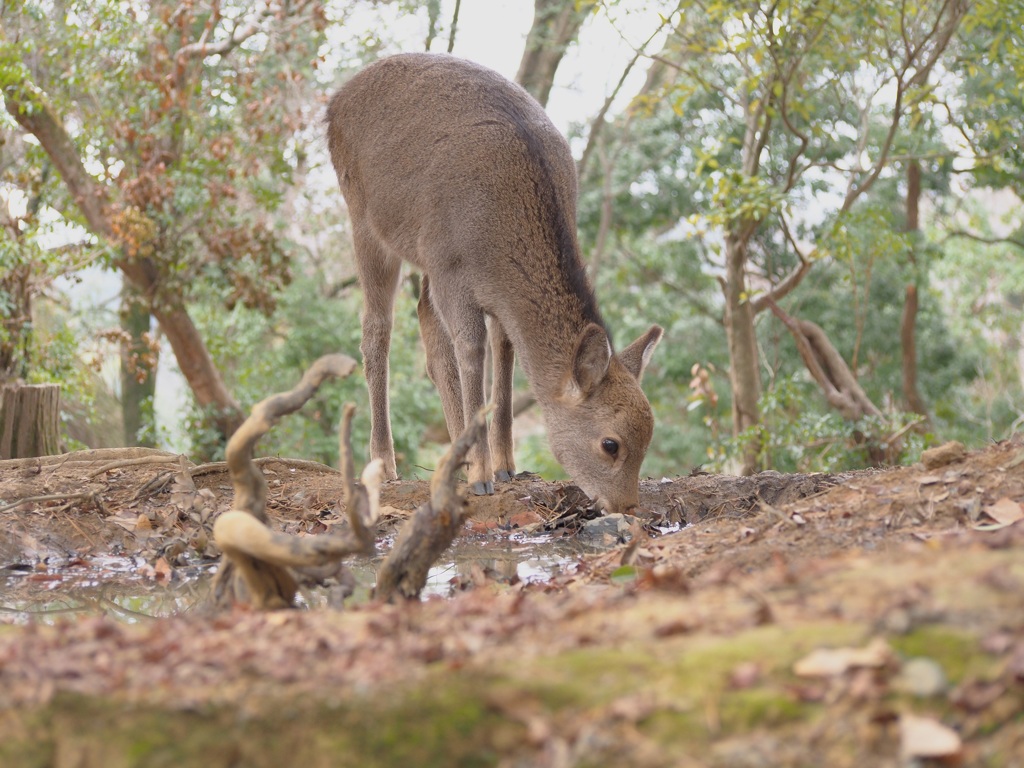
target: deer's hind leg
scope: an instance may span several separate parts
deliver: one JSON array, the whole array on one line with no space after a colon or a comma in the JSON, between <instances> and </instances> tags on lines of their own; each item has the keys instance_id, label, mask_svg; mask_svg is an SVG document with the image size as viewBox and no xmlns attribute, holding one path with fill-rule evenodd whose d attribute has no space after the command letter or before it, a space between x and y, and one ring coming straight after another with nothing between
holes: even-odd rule
<instances>
[{"instance_id":1,"label":"deer's hind leg","mask_svg":"<svg viewBox=\"0 0 1024 768\"><path fill-rule=\"evenodd\" d=\"M491 345L493 372L492 392L491 401L494 407L494 411L489 431L489 446L496 479L503 482L513 479L515 472L515 465L512 434L514 353L511 341L496 319L491 316L489 324L489 336Z\"/></svg>"},{"instance_id":2,"label":"deer's hind leg","mask_svg":"<svg viewBox=\"0 0 1024 768\"><path fill-rule=\"evenodd\" d=\"M423 275L420 296L417 308L421 336L426 354L427 373L440 396L450 439L454 441L464 429L465 421L463 409L462 388L455 351L450 337L431 299L430 283L427 275Z\"/></svg>"},{"instance_id":3,"label":"deer's hind leg","mask_svg":"<svg viewBox=\"0 0 1024 768\"><path fill-rule=\"evenodd\" d=\"M364 297L362 319L362 337L360 348L369 395L371 415L371 434L370 449L371 459L382 459L384 466L385 480L397 480L397 469L390 420L389 399L389 356L393 319L394 301L400 275L401 261L388 255L377 239L371 234L356 227L353 233L357 270Z\"/></svg>"},{"instance_id":4,"label":"deer's hind leg","mask_svg":"<svg viewBox=\"0 0 1024 768\"><path fill-rule=\"evenodd\" d=\"M477 413L484 406L484 363L487 341L487 330L484 311L471 299L472 293L455 275L445 274L439 279L435 274L429 282L429 301L446 331L456 363L461 391L462 413L465 418ZM471 492L478 495L488 495L494 493L494 486L488 441L482 440L473 445L468 454L469 469L468 478ZM455 398L450 383L453 377L449 377L449 396Z\"/></svg>"}]
</instances>

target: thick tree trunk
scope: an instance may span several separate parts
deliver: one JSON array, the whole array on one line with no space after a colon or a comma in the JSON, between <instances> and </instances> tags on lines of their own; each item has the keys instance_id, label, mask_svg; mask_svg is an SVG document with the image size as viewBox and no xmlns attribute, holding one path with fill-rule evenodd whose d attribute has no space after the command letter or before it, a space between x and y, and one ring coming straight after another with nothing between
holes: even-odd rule
<instances>
[{"instance_id":1,"label":"thick tree trunk","mask_svg":"<svg viewBox=\"0 0 1024 768\"><path fill-rule=\"evenodd\" d=\"M593 4L574 0L535 0L535 16L527 38L526 46L517 75L516 80L544 106L548 100L556 71L567 49L576 39L583 23Z\"/></svg>"},{"instance_id":2,"label":"thick tree trunk","mask_svg":"<svg viewBox=\"0 0 1024 768\"><path fill-rule=\"evenodd\" d=\"M156 360L155 353L144 336L149 333L151 319L149 309L127 282L122 289L121 326L124 333L121 349L121 399L125 444L129 446L155 447L152 404L155 395L156 373Z\"/></svg>"},{"instance_id":3,"label":"thick tree trunk","mask_svg":"<svg viewBox=\"0 0 1024 768\"><path fill-rule=\"evenodd\" d=\"M59 440L60 387L55 384L31 385L9 384L3 388L0 403L0 456L2 460L52 455L60 453Z\"/></svg>"},{"instance_id":4,"label":"thick tree trunk","mask_svg":"<svg viewBox=\"0 0 1024 768\"><path fill-rule=\"evenodd\" d=\"M902 360L902 387L905 409L928 418L928 410L919 390L917 380L916 322L919 306L919 297L916 283L910 282L905 287L905 301L901 320L900 333ZM912 237L910 260L912 268L916 266L916 257L914 252L916 235L919 231L919 206L921 194L921 170L919 161L913 160L908 165L907 171L906 230Z\"/></svg>"},{"instance_id":5,"label":"thick tree trunk","mask_svg":"<svg viewBox=\"0 0 1024 768\"><path fill-rule=\"evenodd\" d=\"M759 367L753 309L748 299L745 273L746 255L746 242L731 234L726 237L726 274L724 286L725 300L725 323L730 363L729 371L732 396L733 432L737 436L759 423L759 400L761 388L759 374ZM759 448L756 440L748 440L741 448L741 474L752 474L759 469Z\"/></svg>"}]
</instances>

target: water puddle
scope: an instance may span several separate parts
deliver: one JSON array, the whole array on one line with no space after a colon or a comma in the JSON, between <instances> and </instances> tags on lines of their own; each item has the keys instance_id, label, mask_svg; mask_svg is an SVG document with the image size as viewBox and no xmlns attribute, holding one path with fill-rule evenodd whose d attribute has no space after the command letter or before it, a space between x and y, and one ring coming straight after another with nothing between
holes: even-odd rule
<instances>
[{"instance_id":1,"label":"water puddle","mask_svg":"<svg viewBox=\"0 0 1024 768\"><path fill-rule=\"evenodd\" d=\"M111 555L60 560L52 558L40 564L12 564L0 566L0 624L53 623L75 615L104 615L130 623L186 613L205 604L217 563L189 565L161 573L143 558ZM448 597L459 583L471 581L480 571L500 581L544 582L573 568L585 554L601 550L577 540L542 537L464 537L457 540L441 562L430 571L423 597ZM383 557L345 562L357 579L356 593L350 600L367 600L376 578L376 570ZM299 603L310 608L339 607L337 588L313 586L301 588Z\"/></svg>"}]
</instances>

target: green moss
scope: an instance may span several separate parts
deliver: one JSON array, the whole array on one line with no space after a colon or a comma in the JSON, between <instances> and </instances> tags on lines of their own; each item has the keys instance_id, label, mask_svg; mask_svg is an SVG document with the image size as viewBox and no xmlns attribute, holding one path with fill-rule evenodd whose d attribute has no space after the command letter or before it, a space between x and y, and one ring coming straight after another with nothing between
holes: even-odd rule
<instances>
[{"instance_id":1,"label":"green moss","mask_svg":"<svg viewBox=\"0 0 1024 768\"><path fill-rule=\"evenodd\" d=\"M58 754L81 754L80 768L166 768L302 765L306 768L371 768L400 765L434 768L492 766L525 750L525 727L516 711L557 723L608 719L610 705L629 696L654 703L651 712L639 710L637 729L667 754L706 755L715 740L766 728L781 729L810 725L823 715L823 706L800 701L789 693L793 664L816 647L861 646L870 633L864 626L825 622L792 628L776 625L748 629L730 637L698 635L658 639L643 638L615 647L583 647L540 657L509 658L506 662L454 671L439 664L420 682L377 687L362 695L323 692L310 698L275 697L271 688L253 694L254 711L242 714L236 706L207 705L193 711L60 694L42 710L18 715L0 713L0 764L40 768L58 763ZM952 680L990 669L994 660L978 652L976 639L967 633L931 625L889 641L904 656L927 656L939 662ZM759 665L760 675L751 687L736 690L729 681L738 664L754 661Z\"/></svg>"},{"instance_id":2,"label":"green moss","mask_svg":"<svg viewBox=\"0 0 1024 768\"><path fill-rule=\"evenodd\" d=\"M993 670L993 660L980 652L978 646L978 638L970 633L945 626L933 625L923 625L906 634L888 638L891 647L904 658L923 657L931 659L940 665L951 683L955 684L970 676L985 677Z\"/></svg>"},{"instance_id":3,"label":"green moss","mask_svg":"<svg viewBox=\"0 0 1024 768\"><path fill-rule=\"evenodd\" d=\"M709 745L712 738L756 727L773 726L817 717L821 707L796 700L784 687L791 679L792 664L818 646L862 645L867 630L856 624L822 623L802 626L796 631L777 625L754 628L732 637L684 637L653 643L639 643L613 648L581 648L533 661L525 671L520 665L506 672L516 679L504 683L536 698L550 712L572 711L579 713L598 710L625 696L648 694L657 704L656 710L640 724L642 732L668 750L682 748L701 750ZM728 682L736 666L754 660L761 667L760 683L751 689L733 690ZM708 711L713 709L717 723L714 736L708 728Z\"/></svg>"},{"instance_id":4,"label":"green moss","mask_svg":"<svg viewBox=\"0 0 1024 768\"><path fill-rule=\"evenodd\" d=\"M736 732L755 727L774 726L803 719L818 708L799 701L786 691L774 688L757 688L732 692L721 700L719 715L723 732Z\"/></svg>"},{"instance_id":5,"label":"green moss","mask_svg":"<svg viewBox=\"0 0 1024 768\"><path fill-rule=\"evenodd\" d=\"M46 709L24 717L32 727L0 727L0 764L33 768L54 765L54 754L72 753L84 756L76 765L105 768L202 766L211 768L244 765L254 768L299 765L309 768L333 768L405 765L444 768L455 766L473 768L495 765L499 748L510 751L523 741L523 726L506 719L486 704L480 694L489 687L484 679L454 674L441 685L423 685L391 691L376 691L372 697L353 696L336 707L317 701L266 702L273 710L242 717L235 708L208 706L197 712L174 711L152 705L130 705L121 701L60 695Z\"/></svg>"}]
</instances>

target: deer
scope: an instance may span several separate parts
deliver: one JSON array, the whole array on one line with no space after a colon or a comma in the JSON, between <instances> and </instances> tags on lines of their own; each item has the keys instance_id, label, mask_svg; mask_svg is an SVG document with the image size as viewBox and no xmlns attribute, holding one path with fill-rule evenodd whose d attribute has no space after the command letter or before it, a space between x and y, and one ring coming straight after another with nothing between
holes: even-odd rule
<instances>
[{"instance_id":1,"label":"deer","mask_svg":"<svg viewBox=\"0 0 1024 768\"><path fill-rule=\"evenodd\" d=\"M390 421L389 360L394 304L404 261L423 273L417 311L428 375L439 393L449 434L454 440L485 403L485 360L488 343L492 360L491 419L486 440L477 441L468 456L467 480L474 495L494 494L494 481L507 482L516 474L512 435L514 366L517 358L542 413L552 454L595 507L609 513L625 513L639 506L639 472L653 433L653 412L639 382L664 331L657 324L616 354L581 258L576 229L577 173L569 145L538 102L522 88L489 68L448 54L404 53L377 60L350 78L330 98L326 116L328 150L350 216L356 271L363 293L361 353L370 402L370 458L382 460L387 481L398 478Z\"/></svg>"}]
</instances>

